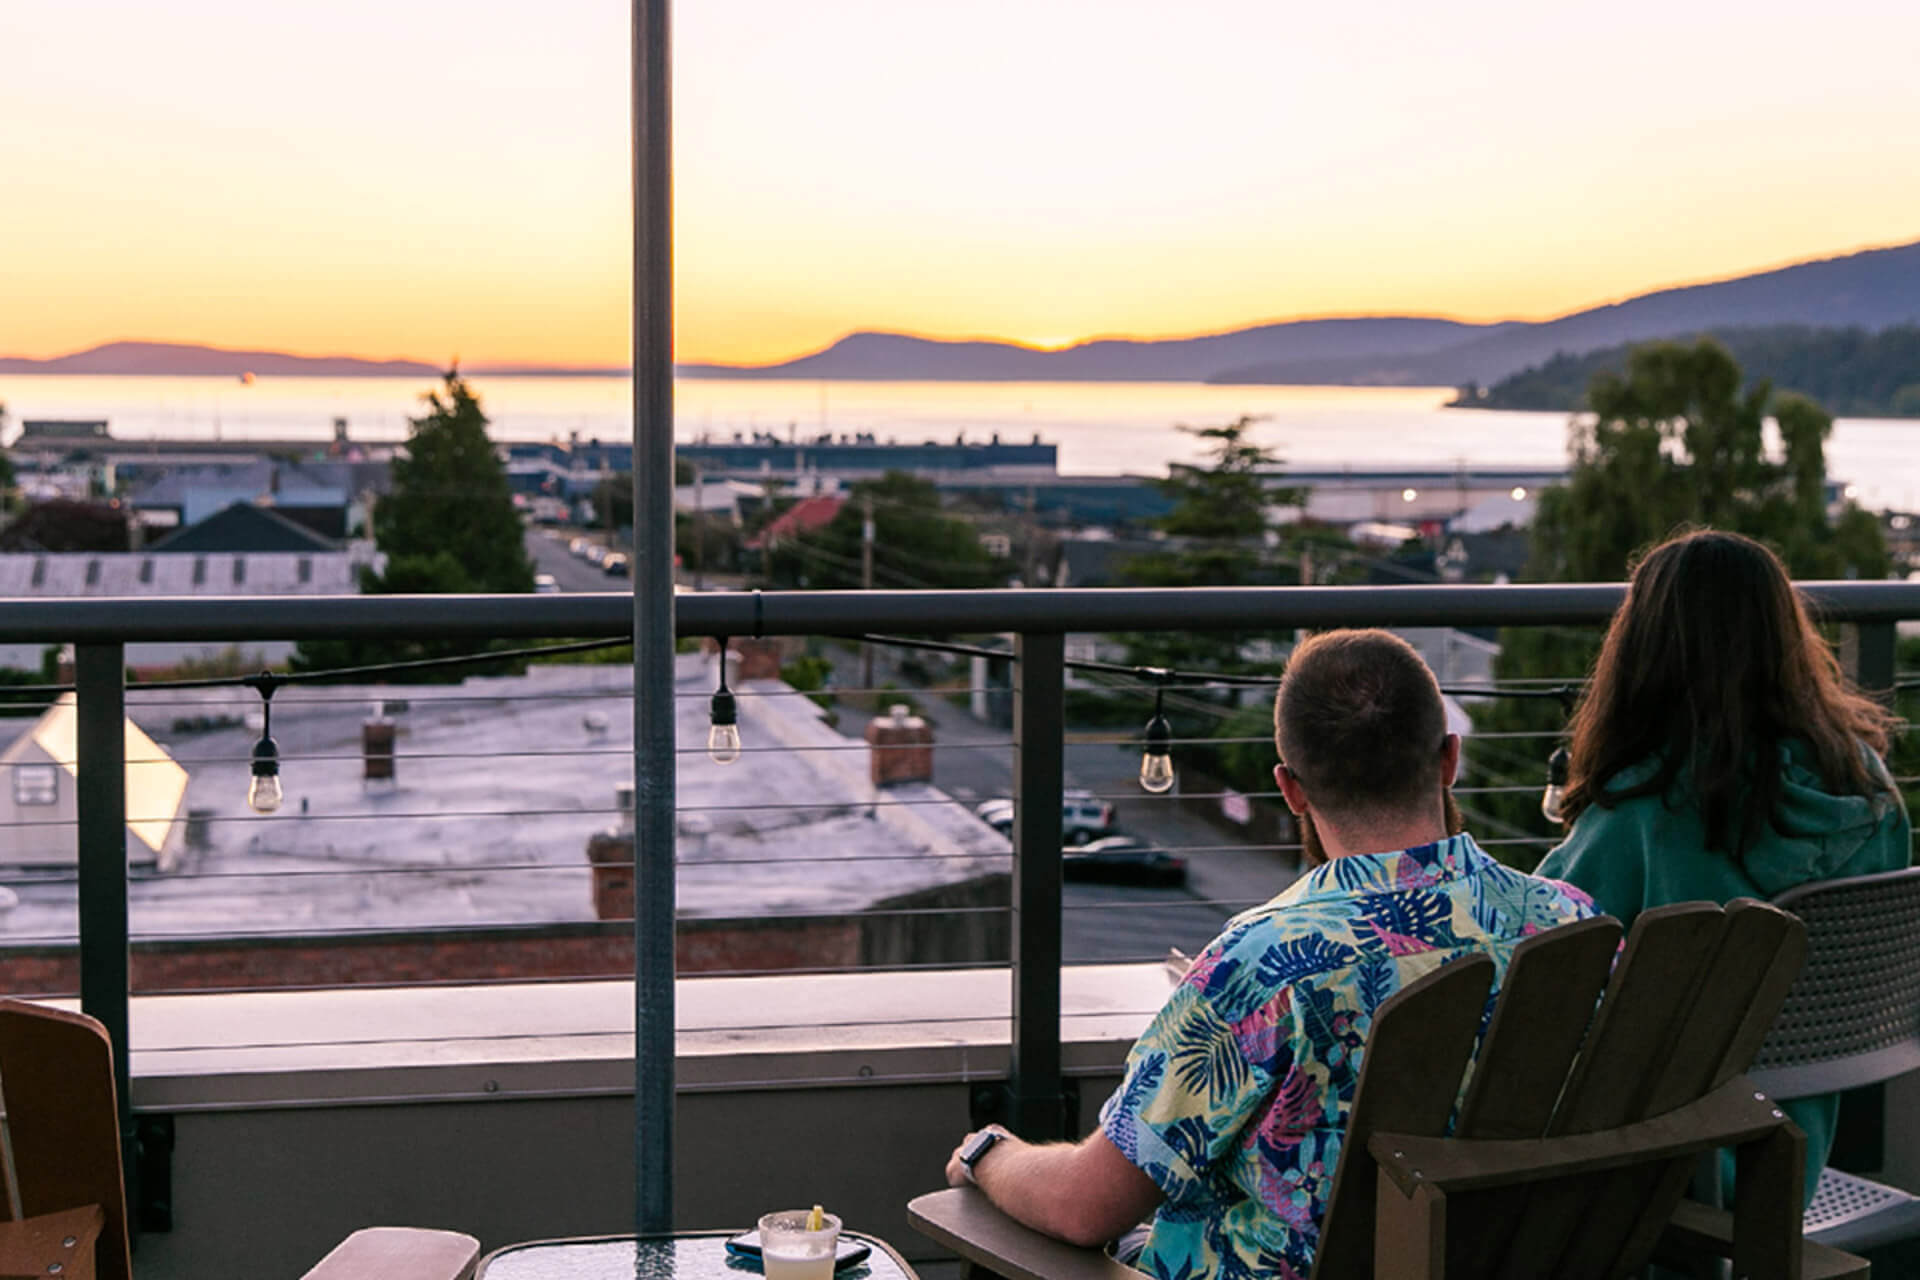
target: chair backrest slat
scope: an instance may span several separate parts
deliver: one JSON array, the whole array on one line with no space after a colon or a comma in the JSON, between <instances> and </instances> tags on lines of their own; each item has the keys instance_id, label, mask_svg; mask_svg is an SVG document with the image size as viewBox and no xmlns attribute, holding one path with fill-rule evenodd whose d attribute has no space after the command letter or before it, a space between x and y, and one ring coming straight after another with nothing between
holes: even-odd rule
<instances>
[{"instance_id":1,"label":"chair backrest slat","mask_svg":"<svg viewBox=\"0 0 1920 1280\"><path fill-rule=\"evenodd\" d=\"M1360 1280L1373 1276L1374 1210L1377 1194L1377 1166L1366 1146L1376 1131L1436 1136L1444 1133L1460 1093L1460 1083L1478 1036L1494 974L1493 961L1481 954L1447 964L1408 985L1375 1009L1366 1039L1355 1096L1316 1253L1314 1280Z\"/></svg>"},{"instance_id":2,"label":"chair backrest slat","mask_svg":"<svg viewBox=\"0 0 1920 1280\"><path fill-rule=\"evenodd\" d=\"M1724 929L1724 916L1717 904L1691 903L1653 908L1637 917L1547 1132L1549 1136L1599 1131L1635 1120L1655 1085L1663 1055L1694 996L1694 985L1685 977L1700 973L1717 948ZM1598 1184L1595 1179L1567 1179L1534 1186L1511 1207L1514 1230L1500 1265L1491 1272L1503 1280L1522 1280L1554 1272L1564 1245L1580 1225Z\"/></svg>"},{"instance_id":3,"label":"chair backrest slat","mask_svg":"<svg viewBox=\"0 0 1920 1280\"><path fill-rule=\"evenodd\" d=\"M1653 1083L1623 1122L1646 1120L1690 1103L1743 1070L1804 959L1804 934L1787 914L1753 900L1737 900L1726 909L1719 944L1709 961L1686 982L1692 994L1666 1048L1652 1060ZM1577 1226L1567 1241L1556 1273L1572 1280L1636 1272L1645 1266L1659 1235L1646 1224L1667 1221L1684 1195L1695 1161L1687 1158L1672 1162L1663 1173L1634 1167L1594 1180Z\"/></svg>"},{"instance_id":4,"label":"chair backrest slat","mask_svg":"<svg viewBox=\"0 0 1920 1280\"><path fill-rule=\"evenodd\" d=\"M1470 1087L1454 1130L1455 1136L1490 1140L1538 1138L1544 1133L1608 981L1622 932L1615 919L1603 916L1552 929L1528 939L1515 948L1489 1028L1474 1065ZM1468 1276L1487 1275L1503 1255L1517 1219L1507 1203L1524 1201L1523 1188L1454 1195L1447 1240L1449 1274Z\"/></svg>"},{"instance_id":5,"label":"chair backrest slat","mask_svg":"<svg viewBox=\"0 0 1920 1280\"><path fill-rule=\"evenodd\" d=\"M100 1024L81 1015L14 1000L0 999L0 1075L7 1093L10 1133L21 1201L28 1217L94 1204L100 1205L107 1221L96 1245L95 1264L100 1280L125 1280L130 1275L125 1208L111 1050Z\"/></svg>"}]
</instances>

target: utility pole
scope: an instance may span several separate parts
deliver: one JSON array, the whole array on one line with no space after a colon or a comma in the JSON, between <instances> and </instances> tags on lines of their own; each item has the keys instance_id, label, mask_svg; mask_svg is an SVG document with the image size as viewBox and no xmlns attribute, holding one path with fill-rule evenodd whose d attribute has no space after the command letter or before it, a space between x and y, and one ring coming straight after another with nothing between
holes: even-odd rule
<instances>
[{"instance_id":1,"label":"utility pole","mask_svg":"<svg viewBox=\"0 0 1920 1280\"><path fill-rule=\"evenodd\" d=\"M868 493L862 499L863 514L862 537L862 589L870 592L873 588L873 557L875 537L875 524L872 494ZM861 688L871 690L874 686L874 674L873 647L870 643L862 642L862 675Z\"/></svg>"},{"instance_id":2,"label":"utility pole","mask_svg":"<svg viewBox=\"0 0 1920 1280\"><path fill-rule=\"evenodd\" d=\"M696 463L692 468L694 496L694 511L690 529L693 535L694 579L694 591L704 591L704 545L706 538L706 522L704 500L704 478L700 468Z\"/></svg>"}]
</instances>

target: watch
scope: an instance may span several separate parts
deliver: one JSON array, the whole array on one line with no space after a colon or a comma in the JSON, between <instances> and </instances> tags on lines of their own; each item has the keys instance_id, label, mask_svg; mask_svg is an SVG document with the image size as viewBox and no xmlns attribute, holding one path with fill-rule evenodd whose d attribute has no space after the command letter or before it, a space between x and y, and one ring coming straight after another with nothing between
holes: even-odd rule
<instances>
[{"instance_id":1,"label":"watch","mask_svg":"<svg viewBox=\"0 0 1920 1280\"><path fill-rule=\"evenodd\" d=\"M968 1180L977 1184L975 1170L980 1160L997 1144L1009 1134L997 1126L990 1126L975 1134L961 1149L958 1158L965 1169Z\"/></svg>"}]
</instances>

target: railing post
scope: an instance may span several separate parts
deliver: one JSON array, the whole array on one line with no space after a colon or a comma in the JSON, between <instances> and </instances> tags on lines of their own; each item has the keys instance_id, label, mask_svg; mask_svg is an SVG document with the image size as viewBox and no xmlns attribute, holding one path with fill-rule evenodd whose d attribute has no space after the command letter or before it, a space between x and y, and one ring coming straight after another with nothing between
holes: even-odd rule
<instances>
[{"instance_id":1,"label":"railing post","mask_svg":"<svg viewBox=\"0 0 1920 1280\"><path fill-rule=\"evenodd\" d=\"M129 914L127 885L124 645L117 643L78 644L75 651L76 773L80 990L83 1011L103 1024L111 1042L122 1154L130 1203L139 1203L134 1181L136 1143L131 1119L129 1033Z\"/></svg>"},{"instance_id":2,"label":"railing post","mask_svg":"<svg viewBox=\"0 0 1920 1280\"><path fill-rule=\"evenodd\" d=\"M635 1019L635 1228L640 1233L670 1232L674 1223L675 993L675 629L674 606L672 230L669 0L631 0L633 248L632 308L634 547Z\"/></svg>"},{"instance_id":3,"label":"railing post","mask_svg":"<svg viewBox=\"0 0 1920 1280\"><path fill-rule=\"evenodd\" d=\"M1014 693L1015 813L1012 888L1012 1010L1009 1126L1028 1140L1049 1140L1070 1136L1063 1095L1060 1039L1062 939L1062 871L1061 852L1064 752L1064 634L1022 633L1016 639L1016 681Z\"/></svg>"},{"instance_id":4,"label":"railing post","mask_svg":"<svg viewBox=\"0 0 1920 1280\"><path fill-rule=\"evenodd\" d=\"M1875 1084L1842 1093L1829 1163L1840 1169L1856 1171L1880 1170L1885 1162L1887 1116L1885 1085ZM1840 657L1845 670L1858 689L1887 706L1893 706L1897 650L1897 623L1889 622L1844 623L1841 630Z\"/></svg>"},{"instance_id":5,"label":"railing post","mask_svg":"<svg viewBox=\"0 0 1920 1280\"><path fill-rule=\"evenodd\" d=\"M1844 624L1839 655L1843 665L1858 688L1881 702L1891 705L1896 674L1897 623L1889 621Z\"/></svg>"}]
</instances>

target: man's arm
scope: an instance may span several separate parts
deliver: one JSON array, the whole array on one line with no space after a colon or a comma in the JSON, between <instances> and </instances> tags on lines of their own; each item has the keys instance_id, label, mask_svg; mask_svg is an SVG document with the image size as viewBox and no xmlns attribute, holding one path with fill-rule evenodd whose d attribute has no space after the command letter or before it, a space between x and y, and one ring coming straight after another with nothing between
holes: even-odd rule
<instances>
[{"instance_id":1,"label":"man's arm","mask_svg":"<svg viewBox=\"0 0 1920 1280\"><path fill-rule=\"evenodd\" d=\"M1055 1238L1088 1247L1103 1245L1142 1222L1162 1203L1163 1192L1144 1172L1131 1163L1099 1129L1078 1143L1030 1144L1009 1135L977 1160L972 1179L996 1206L1022 1223ZM963 1186L968 1180L957 1146L946 1167L949 1186Z\"/></svg>"}]
</instances>

